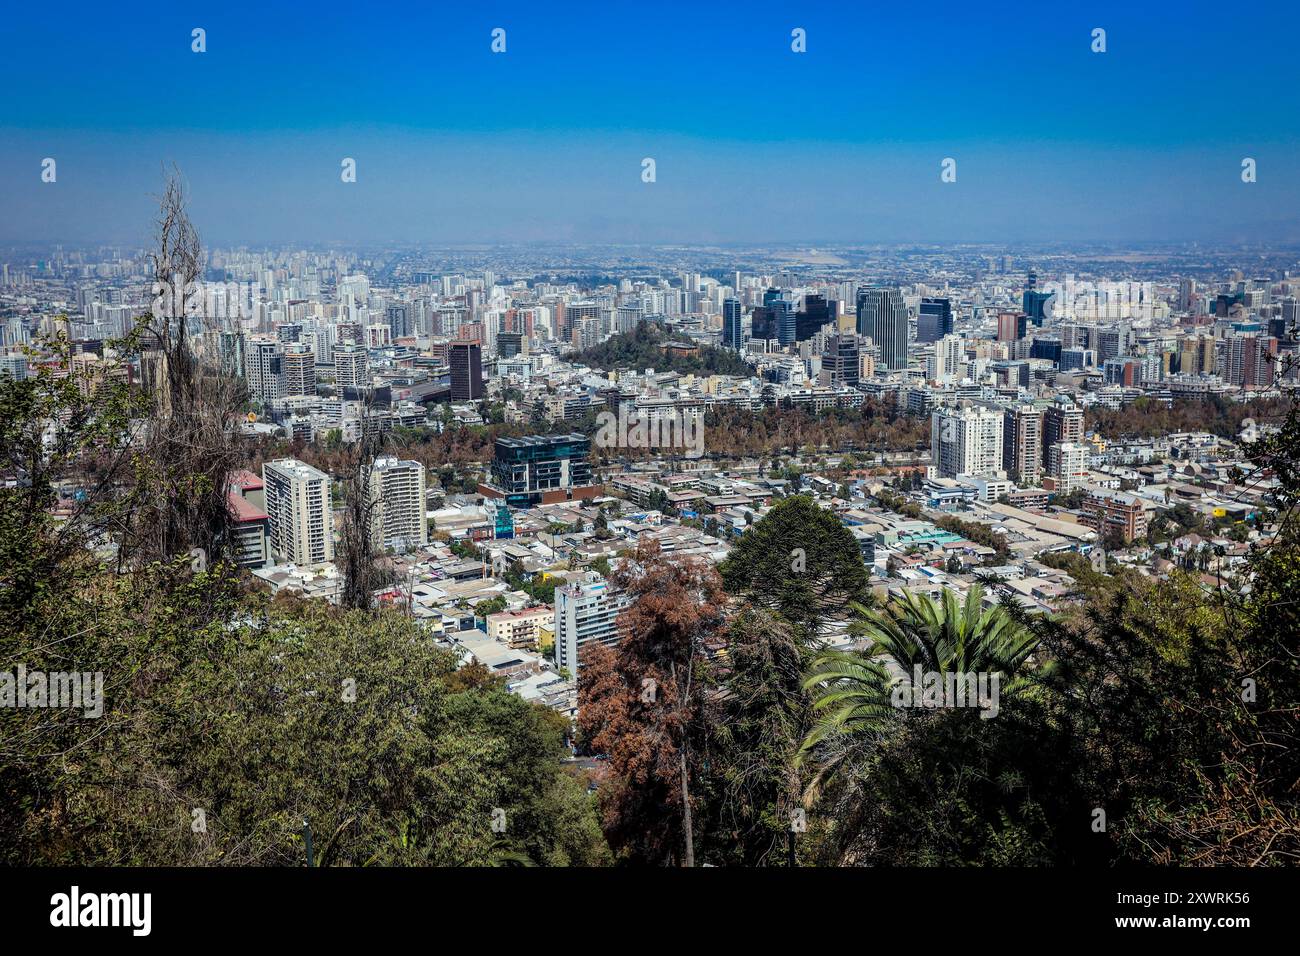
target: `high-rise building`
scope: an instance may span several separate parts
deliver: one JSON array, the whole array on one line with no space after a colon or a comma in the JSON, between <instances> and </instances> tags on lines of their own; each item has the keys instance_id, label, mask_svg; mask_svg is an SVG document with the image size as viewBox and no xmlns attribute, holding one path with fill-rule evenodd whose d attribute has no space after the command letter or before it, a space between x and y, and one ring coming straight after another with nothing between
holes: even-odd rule
<instances>
[{"instance_id":1,"label":"high-rise building","mask_svg":"<svg viewBox=\"0 0 1300 956\"><path fill-rule=\"evenodd\" d=\"M599 329L601 314L601 306L596 303L581 303L571 302L564 304L563 313L563 323L560 328L560 334L563 339L570 340L573 332L582 320L587 319L595 320L589 326Z\"/></svg>"},{"instance_id":2,"label":"high-rise building","mask_svg":"<svg viewBox=\"0 0 1300 956\"><path fill-rule=\"evenodd\" d=\"M1042 327L1045 321L1050 315L1050 303L1055 294L1036 290L1037 278L1036 273L1030 272L1027 277L1026 285L1022 297L1022 309L1030 323L1037 327Z\"/></svg>"},{"instance_id":3,"label":"high-rise building","mask_svg":"<svg viewBox=\"0 0 1300 956\"><path fill-rule=\"evenodd\" d=\"M917 329L917 342L933 342L953 333L954 323L950 298L930 298L922 298L919 309Z\"/></svg>"},{"instance_id":4,"label":"high-rise building","mask_svg":"<svg viewBox=\"0 0 1300 956\"><path fill-rule=\"evenodd\" d=\"M770 306L756 306L751 312L751 340L771 340L777 338L776 317Z\"/></svg>"},{"instance_id":5,"label":"high-rise building","mask_svg":"<svg viewBox=\"0 0 1300 956\"><path fill-rule=\"evenodd\" d=\"M428 544L428 537L425 498L426 484L424 464L413 460L400 460L393 456L382 456L374 462L370 475L370 490L374 535L384 546L400 553Z\"/></svg>"},{"instance_id":6,"label":"high-rise building","mask_svg":"<svg viewBox=\"0 0 1300 956\"><path fill-rule=\"evenodd\" d=\"M1087 369L1096 366L1096 354L1092 349L1072 347L1061 349L1058 364L1058 369L1062 372Z\"/></svg>"},{"instance_id":7,"label":"high-rise building","mask_svg":"<svg viewBox=\"0 0 1300 956\"><path fill-rule=\"evenodd\" d=\"M1300 331L1300 304L1294 296L1290 296L1282 300L1281 307L1281 317L1283 324L1283 332L1274 336L1280 339L1286 338Z\"/></svg>"},{"instance_id":8,"label":"high-rise building","mask_svg":"<svg viewBox=\"0 0 1300 956\"><path fill-rule=\"evenodd\" d=\"M1247 388L1265 387L1272 384L1276 363L1276 340L1270 337L1254 334L1232 334L1223 339L1222 356L1223 360L1222 377L1226 383Z\"/></svg>"},{"instance_id":9,"label":"high-rise building","mask_svg":"<svg viewBox=\"0 0 1300 956\"><path fill-rule=\"evenodd\" d=\"M797 315L791 302L786 299L776 299L767 306L772 311L777 340L781 346L793 345L797 340Z\"/></svg>"},{"instance_id":10,"label":"high-rise building","mask_svg":"<svg viewBox=\"0 0 1300 956\"><path fill-rule=\"evenodd\" d=\"M961 337L954 335L947 335L934 342L933 351L927 361L927 380L938 383L947 383L961 377L965 359L964 341Z\"/></svg>"},{"instance_id":11,"label":"high-rise building","mask_svg":"<svg viewBox=\"0 0 1300 956\"><path fill-rule=\"evenodd\" d=\"M1042 424L1043 416L1041 410L1032 404L1024 404L1007 409L1004 418L1003 469L1023 482L1032 484L1040 477L1042 468Z\"/></svg>"},{"instance_id":12,"label":"high-rise building","mask_svg":"<svg viewBox=\"0 0 1300 956\"><path fill-rule=\"evenodd\" d=\"M448 348L448 357L451 373L451 400L456 401L477 400L483 397L484 387L482 372L481 347L477 341L452 341Z\"/></svg>"},{"instance_id":13,"label":"high-rise building","mask_svg":"<svg viewBox=\"0 0 1300 956\"><path fill-rule=\"evenodd\" d=\"M294 346L287 349L282 358L282 367L284 375L284 395L289 396L315 396L316 389L315 352L305 346Z\"/></svg>"},{"instance_id":14,"label":"high-rise building","mask_svg":"<svg viewBox=\"0 0 1300 956\"><path fill-rule=\"evenodd\" d=\"M1059 363L1062 350L1062 343L1058 337L1037 335L1031 340L1030 345L1029 358L1043 359L1053 363Z\"/></svg>"},{"instance_id":15,"label":"high-rise building","mask_svg":"<svg viewBox=\"0 0 1300 956\"><path fill-rule=\"evenodd\" d=\"M1027 333L1028 316L1023 313L1013 312L1002 312L998 314L997 325L997 341L1004 342L1016 342L1024 338Z\"/></svg>"},{"instance_id":16,"label":"high-rise building","mask_svg":"<svg viewBox=\"0 0 1300 956\"><path fill-rule=\"evenodd\" d=\"M1030 383L1030 368L1028 362L1017 360L1013 361L998 361L988 364L988 371L995 375L997 381L1000 386L1012 386L1027 387Z\"/></svg>"},{"instance_id":17,"label":"high-rise building","mask_svg":"<svg viewBox=\"0 0 1300 956\"><path fill-rule=\"evenodd\" d=\"M856 388L860 381L861 371L860 342L855 333L845 333L827 337L821 365L821 379L823 384L836 388L843 387Z\"/></svg>"},{"instance_id":18,"label":"high-rise building","mask_svg":"<svg viewBox=\"0 0 1300 956\"><path fill-rule=\"evenodd\" d=\"M338 287L339 301L347 308L355 309L360 306L364 306L369 302L370 280L366 275L357 274L345 277L340 281Z\"/></svg>"},{"instance_id":19,"label":"high-rise building","mask_svg":"<svg viewBox=\"0 0 1300 956\"><path fill-rule=\"evenodd\" d=\"M367 351L364 347L349 344L336 346L333 351L333 362L335 370L335 384L338 389L363 389L370 386Z\"/></svg>"},{"instance_id":20,"label":"high-rise building","mask_svg":"<svg viewBox=\"0 0 1300 956\"><path fill-rule=\"evenodd\" d=\"M1063 349L1075 348L1088 349L1095 349L1095 334L1097 330L1093 326L1076 323L1062 323L1058 327Z\"/></svg>"},{"instance_id":21,"label":"high-rise building","mask_svg":"<svg viewBox=\"0 0 1300 956\"><path fill-rule=\"evenodd\" d=\"M1211 336L1189 336L1182 339L1179 353L1178 368L1182 374L1213 374L1216 369L1216 342Z\"/></svg>"},{"instance_id":22,"label":"high-rise building","mask_svg":"<svg viewBox=\"0 0 1300 956\"><path fill-rule=\"evenodd\" d=\"M742 306L738 299L728 297L723 304L723 319L722 346L740 352L744 346L744 341L742 317Z\"/></svg>"},{"instance_id":23,"label":"high-rise building","mask_svg":"<svg viewBox=\"0 0 1300 956\"><path fill-rule=\"evenodd\" d=\"M796 314L795 341L807 341L827 325L835 323L837 310L836 304L820 294L810 294L805 296L803 309Z\"/></svg>"},{"instance_id":24,"label":"high-rise building","mask_svg":"<svg viewBox=\"0 0 1300 956\"><path fill-rule=\"evenodd\" d=\"M896 289L868 289L859 291L857 330L859 335L870 337L878 349L878 361L880 366L890 370L904 370L907 365L908 343L908 313L900 291Z\"/></svg>"},{"instance_id":25,"label":"high-rise building","mask_svg":"<svg viewBox=\"0 0 1300 956\"><path fill-rule=\"evenodd\" d=\"M246 340L243 331L227 331L215 329L203 332L204 350L226 375L245 378L247 369Z\"/></svg>"},{"instance_id":26,"label":"high-rise building","mask_svg":"<svg viewBox=\"0 0 1300 956\"><path fill-rule=\"evenodd\" d=\"M385 315L390 331L391 340L409 336L415 332L411 320L411 311L408 304L400 303L386 306Z\"/></svg>"},{"instance_id":27,"label":"high-rise building","mask_svg":"<svg viewBox=\"0 0 1300 956\"><path fill-rule=\"evenodd\" d=\"M281 559L302 566L332 562L334 555L333 527L329 477L322 472L296 459L286 458L268 462L263 465L265 511L268 516L269 545L273 553Z\"/></svg>"},{"instance_id":28,"label":"high-rise building","mask_svg":"<svg viewBox=\"0 0 1300 956\"><path fill-rule=\"evenodd\" d=\"M336 344L340 346L349 344L359 346L365 346L365 328L360 322L350 321L339 321L336 326Z\"/></svg>"},{"instance_id":29,"label":"high-rise building","mask_svg":"<svg viewBox=\"0 0 1300 956\"><path fill-rule=\"evenodd\" d=\"M1104 382L1108 385L1116 385L1131 387L1138 385L1142 380L1142 364L1140 360L1134 357L1118 357L1107 360L1102 367Z\"/></svg>"},{"instance_id":30,"label":"high-rise building","mask_svg":"<svg viewBox=\"0 0 1300 956\"><path fill-rule=\"evenodd\" d=\"M598 643L611 647L619 641L618 616L626 605L626 598L619 594L597 573L588 571L582 581L555 589L555 650L557 666L576 676L583 664L583 650L591 644Z\"/></svg>"},{"instance_id":31,"label":"high-rise building","mask_svg":"<svg viewBox=\"0 0 1300 956\"><path fill-rule=\"evenodd\" d=\"M1046 463L1046 455L1053 445L1064 442L1073 443L1081 442L1084 429L1084 412L1067 398L1062 396L1055 399L1046 409L1044 413L1042 432L1042 444Z\"/></svg>"},{"instance_id":32,"label":"high-rise building","mask_svg":"<svg viewBox=\"0 0 1300 956\"><path fill-rule=\"evenodd\" d=\"M1001 473L1003 454L1003 416L1002 411L980 406L962 408L946 407L935 409L932 413L932 461L939 477L951 478L961 475L973 477L992 477Z\"/></svg>"},{"instance_id":33,"label":"high-rise building","mask_svg":"<svg viewBox=\"0 0 1300 956\"><path fill-rule=\"evenodd\" d=\"M1057 442L1047 447L1047 475L1043 480L1044 487L1050 491L1065 495L1087 483L1089 479L1088 458L1087 446L1076 442Z\"/></svg>"},{"instance_id":34,"label":"high-rise building","mask_svg":"<svg viewBox=\"0 0 1300 956\"><path fill-rule=\"evenodd\" d=\"M254 339L249 342L245 354L246 367L245 376L252 399L265 405L269 405L284 396L283 361L283 347L280 342L266 339Z\"/></svg>"},{"instance_id":35,"label":"high-rise building","mask_svg":"<svg viewBox=\"0 0 1300 956\"><path fill-rule=\"evenodd\" d=\"M1130 353L1132 342L1131 331L1127 325L1122 324L1110 329L1103 329L1099 331L1097 349L1099 362L1104 364L1108 359L1126 356Z\"/></svg>"},{"instance_id":36,"label":"high-rise building","mask_svg":"<svg viewBox=\"0 0 1300 956\"><path fill-rule=\"evenodd\" d=\"M22 381L28 378L28 358L26 354L19 352L7 352L0 355L0 377L8 378L14 381Z\"/></svg>"},{"instance_id":37,"label":"high-rise building","mask_svg":"<svg viewBox=\"0 0 1300 956\"><path fill-rule=\"evenodd\" d=\"M510 358L520 355L523 349L524 333L520 331L501 331L496 338L497 358Z\"/></svg>"}]
</instances>

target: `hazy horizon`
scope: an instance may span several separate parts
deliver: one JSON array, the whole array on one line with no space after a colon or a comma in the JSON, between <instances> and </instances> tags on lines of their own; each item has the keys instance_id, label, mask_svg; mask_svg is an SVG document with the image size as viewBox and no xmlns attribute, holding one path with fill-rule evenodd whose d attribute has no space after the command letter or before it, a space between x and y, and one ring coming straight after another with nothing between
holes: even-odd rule
<instances>
[{"instance_id":1,"label":"hazy horizon","mask_svg":"<svg viewBox=\"0 0 1300 956\"><path fill-rule=\"evenodd\" d=\"M630 245L791 243L1300 241L1300 161L1293 123L1292 43L1300 17L1294 8L1267 10L1265 18L1223 19L1210 3L1190 3L1175 16L1103 2L1081 12L1018 4L948 11L836 10L833 5L727 4L706 9L677 2L616 11L590 2L547 12L520 6L404 11L402 23L329 1L303 13L235 3L213 12L32 5L9 13L15 42L0 63L0 81L10 94L0 133L0 203L5 241L140 243L147 238L164 168L178 164L190 189L193 216L208 244L563 242ZM1106 53L1091 52L1093 28L1106 29ZM790 50L794 28L806 31L807 53ZM956 182L940 182L941 163L956 160ZM506 52L491 52L493 29L506 30ZM56 159L57 181L42 182L41 163ZM1244 158L1256 160L1257 181L1241 181ZM205 30L206 52L190 50L195 27ZM345 157L356 162L356 182L339 177ZM655 182L642 182L642 160L655 159Z\"/></svg>"}]
</instances>

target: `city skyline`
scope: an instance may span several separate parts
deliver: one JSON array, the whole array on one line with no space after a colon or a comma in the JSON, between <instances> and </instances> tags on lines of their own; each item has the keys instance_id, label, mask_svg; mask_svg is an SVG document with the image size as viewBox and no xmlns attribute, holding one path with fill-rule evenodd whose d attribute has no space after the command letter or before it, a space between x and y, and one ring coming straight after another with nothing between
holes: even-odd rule
<instances>
[{"instance_id":1,"label":"city skyline","mask_svg":"<svg viewBox=\"0 0 1300 956\"><path fill-rule=\"evenodd\" d=\"M1008 3L924 6L754 2L530 5L139 5L121 9L71 3L15 7L0 23L0 405L0 863L15 875L10 930L86 928L192 936L211 909L219 932L270 939L359 910L371 930L436 899L475 898L454 915L496 928L524 878L577 910L582 938L625 906L636 871L814 869L895 904L949 898L1017 918L1017 928L1240 930L1271 921L1300 854L1300 643L1300 165L1291 74L1300 8ZM567 883L586 870L611 889L611 904ZM279 888L249 895L246 874L264 867ZM335 898L322 868L355 872Z\"/></svg>"}]
</instances>

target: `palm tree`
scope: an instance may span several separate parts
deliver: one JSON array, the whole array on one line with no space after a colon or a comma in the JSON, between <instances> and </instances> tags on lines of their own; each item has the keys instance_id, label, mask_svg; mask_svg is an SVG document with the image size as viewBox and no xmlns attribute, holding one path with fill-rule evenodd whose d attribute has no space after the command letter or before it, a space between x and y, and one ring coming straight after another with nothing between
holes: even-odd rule
<instances>
[{"instance_id":1,"label":"palm tree","mask_svg":"<svg viewBox=\"0 0 1300 956\"><path fill-rule=\"evenodd\" d=\"M899 681L911 685L915 669L940 674L999 673L999 694L1020 694L1031 682L1023 669L1039 641L1002 606L982 607L983 589L975 584L960 603L955 592L946 588L939 600L909 592L880 609L854 608L859 617L853 631L871 641L866 653L830 651L815 659L803 686L815 694L813 709L819 716L800 749L801 758L817 751L818 768L808 794L812 799L825 780L839 772L844 763L885 735L902 714L893 701L893 688Z\"/></svg>"}]
</instances>

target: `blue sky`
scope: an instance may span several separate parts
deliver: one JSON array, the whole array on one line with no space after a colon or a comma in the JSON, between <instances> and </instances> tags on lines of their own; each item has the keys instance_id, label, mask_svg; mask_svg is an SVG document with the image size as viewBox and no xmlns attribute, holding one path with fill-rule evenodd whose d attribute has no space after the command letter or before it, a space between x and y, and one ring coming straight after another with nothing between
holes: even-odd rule
<instances>
[{"instance_id":1,"label":"blue sky","mask_svg":"<svg viewBox=\"0 0 1300 956\"><path fill-rule=\"evenodd\" d=\"M341 3L17 4L7 11L0 34L0 239L143 240L164 163L179 163L191 188L194 216L209 242L548 240L647 242L1300 238L1295 46L1300 14L1280 4L1253 4L1234 13L1221 4L1045 3L890 4L854 3ZM1242 184L1239 164L1248 155L1258 162L1258 183ZM341 158L357 159L357 183L340 182ZM40 183L40 161L57 159L58 182ZM957 183L939 182L943 158L957 159ZM791 53L790 31L806 29L808 53ZM1106 28L1107 53L1090 52L1092 28ZM191 53L190 30L207 30L207 53ZM492 28L506 29L507 53L490 52ZM656 159L657 183L641 182L641 158Z\"/></svg>"}]
</instances>

